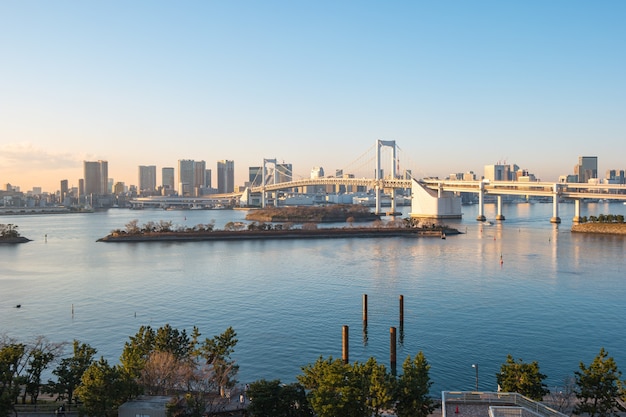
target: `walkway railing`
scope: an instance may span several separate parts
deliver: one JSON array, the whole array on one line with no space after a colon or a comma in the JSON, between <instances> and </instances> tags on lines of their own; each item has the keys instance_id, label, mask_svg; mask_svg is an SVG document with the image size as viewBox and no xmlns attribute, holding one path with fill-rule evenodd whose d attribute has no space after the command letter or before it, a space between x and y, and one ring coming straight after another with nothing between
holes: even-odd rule
<instances>
[{"instance_id":1,"label":"walkway railing","mask_svg":"<svg viewBox=\"0 0 626 417\"><path fill-rule=\"evenodd\" d=\"M542 417L567 417L567 416L551 408L517 393L493 392L460 392L442 391L442 417L446 417L446 403L451 403L499 405L514 405L525 409Z\"/></svg>"}]
</instances>

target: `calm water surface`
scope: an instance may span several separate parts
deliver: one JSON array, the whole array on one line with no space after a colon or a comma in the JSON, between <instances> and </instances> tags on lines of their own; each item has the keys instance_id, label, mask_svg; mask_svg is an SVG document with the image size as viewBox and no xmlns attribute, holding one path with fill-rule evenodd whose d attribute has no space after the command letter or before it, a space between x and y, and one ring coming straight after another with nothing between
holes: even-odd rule
<instances>
[{"instance_id":1,"label":"calm water surface","mask_svg":"<svg viewBox=\"0 0 626 417\"><path fill-rule=\"evenodd\" d=\"M301 367L323 356L341 357L341 327L350 326L350 361L364 360L373 355L381 363L389 364L389 327L398 325L398 298L401 293L405 301L405 322L397 362L422 350L432 367L433 391L474 389L474 363L479 364L479 386L483 391L496 389L495 374L509 353L526 361L538 361L551 386L562 385L563 379L577 370L580 360L588 364L603 346L622 368L626 370L626 285L626 238L570 234L573 205L560 205L561 226L551 225L552 204L521 204L504 206L505 222L486 226L475 221L476 206L464 207L464 220L450 223L466 234L445 239L413 238L219 242L108 244L95 240L137 218L139 222L171 220L176 224L190 226L215 220L220 229L228 221L244 220L245 211L202 211L118 210L89 214L0 217L0 222L17 224L22 234L34 242L14 246L0 245L0 332L24 341L41 334L54 341L86 341L112 363L117 363L124 343L142 324L158 327L168 323L180 329L196 326L209 338L232 325L240 338L234 356L240 366L240 381L251 381L262 378L294 381ZM625 205L604 203L583 205L583 214L626 214ZM361 320L362 294L368 294L370 315L366 333ZM493 220L496 208L487 205L486 216Z\"/></svg>"}]
</instances>

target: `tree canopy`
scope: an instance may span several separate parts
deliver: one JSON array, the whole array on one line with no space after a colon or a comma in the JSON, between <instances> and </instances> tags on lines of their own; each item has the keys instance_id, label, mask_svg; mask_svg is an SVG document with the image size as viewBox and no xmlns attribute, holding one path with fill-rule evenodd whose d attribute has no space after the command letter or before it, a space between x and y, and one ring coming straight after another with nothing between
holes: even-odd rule
<instances>
[{"instance_id":1,"label":"tree canopy","mask_svg":"<svg viewBox=\"0 0 626 417\"><path fill-rule=\"evenodd\" d=\"M508 355L506 361L500 368L500 372L496 374L497 383L502 391L509 392L516 392L536 401L541 401L545 395L550 392L544 382L547 376L541 373L537 362L527 363L523 362L521 358L517 361L510 355Z\"/></svg>"},{"instance_id":2,"label":"tree canopy","mask_svg":"<svg viewBox=\"0 0 626 417\"><path fill-rule=\"evenodd\" d=\"M592 417L605 417L618 416L619 411L624 412L626 410L622 404L618 401L619 397L624 395L624 386L626 382L620 379L622 374L618 369L617 365L613 358L608 356L607 352L602 347L600 351L589 366L580 361L579 370L575 372L576 386L576 395L578 402L574 409L575 414L586 414Z\"/></svg>"}]
</instances>

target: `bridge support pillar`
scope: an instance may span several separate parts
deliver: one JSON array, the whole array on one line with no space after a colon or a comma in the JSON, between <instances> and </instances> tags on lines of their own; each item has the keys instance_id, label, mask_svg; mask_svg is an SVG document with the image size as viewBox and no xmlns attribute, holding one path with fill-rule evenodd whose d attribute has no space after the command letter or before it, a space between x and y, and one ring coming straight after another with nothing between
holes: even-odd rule
<instances>
[{"instance_id":1,"label":"bridge support pillar","mask_svg":"<svg viewBox=\"0 0 626 417\"><path fill-rule=\"evenodd\" d=\"M559 216L558 209L558 205L560 193L560 189L558 184L554 183L553 204L553 215L551 219L550 220L551 223L561 223L561 220Z\"/></svg>"},{"instance_id":2,"label":"bridge support pillar","mask_svg":"<svg viewBox=\"0 0 626 417\"><path fill-rule=\"evenodd\" d=\"M476 219L478 221L484 221L487 219L484 215L484 182L481 181L479 184L478 196L479 198L479 205L478 209L479 211L478 215Z\"/></svg>"},{"instance_id":3,"label":"bridge support pillar","mask_svg":"<svg viewBox=\"0 0 626 417\"><path fill-rule=\"evenodd\" d=\"M502 197L503 196L499 195L497 197L497 211L496 220L501 221L505 220L505 216L502 215Z\"/></svg>"},{"instance_id":4,"label":"bridge support pillar","mask_svg":"<svg viewBox=\"0 0 626 417\"><path fill-rule=\"evenodd\" d=\"M574 202L575 207L574 205L575 211L574 216L572 220L575 223L580 223L582 219L580 215L580 199L575 199Z\"/></svg>"}]
</instances>

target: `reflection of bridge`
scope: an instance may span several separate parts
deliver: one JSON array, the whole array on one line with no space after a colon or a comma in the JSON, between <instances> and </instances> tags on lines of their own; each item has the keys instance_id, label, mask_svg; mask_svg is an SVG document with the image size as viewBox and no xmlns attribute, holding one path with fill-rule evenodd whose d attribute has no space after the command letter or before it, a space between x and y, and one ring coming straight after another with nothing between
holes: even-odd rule
<instances>
[{"instance_id":1,"label":"reflection of bridge","mask_svg":"<svg viewBox=\"0 0 626 417\"><path fill-rule=\"evenodd\" d=\"M484 221L484 200L487 195L495 196L497 200L497 213L496 220L505 220L502 210L502 197L507 195L551 198L553 202L553 215L550 222L559 223L559 202L563 200L573 200L575 204L574 222L580 221L580 200L587 199L626 200L626 189L625 185L534 182L506 181L473 181L400 179L398 173L399 168L395 141L378 141L376 143L376 153L375 178L364 177L358 178L348 175L341 177L326 177L302 179L277 183L277 176L272 182L268 180L266 164L276 164L276 159L263 159L262 185L248 187L242 192L226 194L216 194L195 198L169 197L171 203L189 208L200 205L207 206L225 204L238 199L242 205L250 205L252 195L260 196L261 206L266 206L270 192L275 194L274 201L278 201L278 191L300 189L318 186L352 189L359 187L374 191L376 198L376 213L381 214L381 193L390 194L391 212L395 212L396 190L411 190L411 216L433 218L461 218L461 193L478 194L478 221ZM381 148L392 148L392 154L389 174L385 177L381 168ZM132 206L147 206L159 202L164 205L164 197L153 199L147 198L131 200Z\"/></svg>"}]
</instances>

